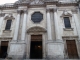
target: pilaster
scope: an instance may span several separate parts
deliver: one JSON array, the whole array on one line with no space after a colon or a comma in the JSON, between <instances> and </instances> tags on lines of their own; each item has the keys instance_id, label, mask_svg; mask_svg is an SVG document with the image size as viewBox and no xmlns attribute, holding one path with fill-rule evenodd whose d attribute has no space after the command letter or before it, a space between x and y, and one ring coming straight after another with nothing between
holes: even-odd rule
<instances>
[{"instance_id":1,"label":"pilaster","mask_svg":"<svg viewBox=\"0 0 80 60\"><path fill-rule=\"evenodd\" d=\"M51 27L51 22L50 13L50 9L47 9L47 28L48 40L52 40L52 36Z\"/></svg>"},{"instance_id":2,"label":"pilaster","mask_svg":"<svg viewBox=\"0 0 80 60\"><path fill-rule=\"evenodd\" d=\"M19 28L20 16L21 11L19 9L17 12L17 16L15 28L13 40L16 41L17 41Z\"/></svg>"},{"instance_id":3,"label":"pilaster","mask_svg":"<svg viewBox=\"0 0 80 60\"><path fill-rule=\"evenodd\" d=\"M62 40L59 29L59 18L57 12L57 8L53 8L54 13L53 11L54 17L55 30L56 40L57 41L60 42L58 41L62 42Z\"/></svg>"},{"instance_id":4,"label":"pilaster","mask_svg":"<svg viewBox=\"0 0 80 60\"><path fill-rule=\"evenodd\" d=\"M73 11L72 9L73 16L75 23L77 31L77 32L79 39L77 40L80 40L80 27L79 29L80 23L79 24L80 21L80 20L79 20L77 15L78 11L74 9Z\"/></svg>"},{"instance_id":5,"label":"pilaster","mask_svg":"<svg viewBox=\"0 0 80 60\"><path fill-rule=\"evenodd\" d=\"M24 10L24 14L22 27L21 38L22 41L25 40L26 31L26 27L27 23L26 25L27 21L27 17L28 19L27 14L27 10Z\"/></svg>"}]
</instances>

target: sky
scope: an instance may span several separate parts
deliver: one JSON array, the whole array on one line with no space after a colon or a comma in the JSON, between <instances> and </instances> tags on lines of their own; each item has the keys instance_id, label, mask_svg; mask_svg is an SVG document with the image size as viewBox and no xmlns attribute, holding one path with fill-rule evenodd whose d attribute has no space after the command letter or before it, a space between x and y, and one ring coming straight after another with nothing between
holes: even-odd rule
<instances>
[{"instance_id":1,"label":"sky","mask_svg":"<svg viewBox=\"0 0 80 60\"><path fill-rule=\"evenodd\" d=\"M6 3L13 3L19 0L0 0L0 5L2 5Z\"/></svg>"}]
</instances>

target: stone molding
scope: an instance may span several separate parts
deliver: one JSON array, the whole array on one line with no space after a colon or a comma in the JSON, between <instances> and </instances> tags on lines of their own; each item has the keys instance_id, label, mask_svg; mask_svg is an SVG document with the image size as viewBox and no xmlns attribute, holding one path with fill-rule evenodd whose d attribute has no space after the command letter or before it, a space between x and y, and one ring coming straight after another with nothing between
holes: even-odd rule
<instances>
[{"instance_id":1,"label":"stone molding","mask_svg":"<svg viewBox=\"0 0 80 60\"><path fill-rule=\"evenodd\" d=\"M78 38L78 36L62 36L63 40L77 40Z\"/></svg>"},{"instance_id":2,"label":"stone molding","mask_svg":"<svg viewBox=\"0 0 80 60\"><path fill-rule=\"evenodd\" d=\"M64 31L73 31L75 29L71 28L63 28Z\"/></svg>"},{"instance_id":3,"label":"stone molding","mask_svg":"<svg viewBox=\"0 0 80 60\"><path fill-rule=\"evenodd\" d=\"M11 38L7 37L0 37L0 40L6 40L4 41L8 40L12 40L12 36Z\"/></svg>"},{"instance_id":4,"label":"stone molding","mask_svg":"<svg viewBox=\"0 0 80 60\"><path fill-rule=\"evenodd\" d=\"M27 33L34 32L46 32L46 29L45 29L41 27L31 27L33 28L29 28L27 31Z\"/></svg>"},{"instance_id":5,"label":"stone molding","mask_svg":"<svg viewBox=\"0 0 80 60\"><path fill-rule=\"evenodd\" d=\"M51 5L51 4L54 5L53 3L55 2L55 5L60 6L77 6L79 4L77 2L73 3L74 2L69 2L63 3L63 2L61 3L57 0L32 0L34 1L28 0L20 0L18 1L13 4L5 4L0 6L0 9L15 9L19 7L17 6L27 6L25 5L29 6L33 5L32 6L34 5L37 6L48 5L46 4Z\"/></svg>"}]
</instances>

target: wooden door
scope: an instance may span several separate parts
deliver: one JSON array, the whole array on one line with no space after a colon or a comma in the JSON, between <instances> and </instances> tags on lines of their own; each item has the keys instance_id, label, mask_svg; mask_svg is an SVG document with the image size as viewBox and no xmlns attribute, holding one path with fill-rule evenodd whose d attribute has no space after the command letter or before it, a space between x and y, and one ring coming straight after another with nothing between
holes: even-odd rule
<instances>
[{"instance_id":1,"label":"wooden door","mask_svg":"<svg viewBox=\"0 0 80 60\"><path fill-rule=\"evenodd\" d=\"M66 40L67 48L69 58L73 59L78 58L78 56L76 44L75 40Z\"/></svg>"}]
</instances>

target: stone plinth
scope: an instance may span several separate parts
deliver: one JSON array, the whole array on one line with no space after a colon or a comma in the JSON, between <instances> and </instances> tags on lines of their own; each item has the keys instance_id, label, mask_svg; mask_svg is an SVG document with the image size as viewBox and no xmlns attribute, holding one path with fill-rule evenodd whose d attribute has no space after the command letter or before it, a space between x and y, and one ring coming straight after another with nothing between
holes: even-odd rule
<instances>
[{"instance_id":1,"label":"stone plinth","mask_svg":"<svg viewBox=\"0 0 80 60\"><path fill-rule=\"evenodd\" d=\"M48 45L47 50L47 58L54 59L59 59L59 58L63 59L64 57L64 52L63 54L64 50L64 44L61 42L54 42L52 43L48 43L47 47Z\"/></svg>"},{"instance_id":2,"label":"stone plinth","mask_svg":"<svg viewBox=\"0 0 80 60\"><path fill-rule=\"evenodd\" d=\"M25 58L25 52L26 44L25 43L17 42L11 42L10 45L10 49L8 55L9 58Z\"/></svg>"}]
</instances>

